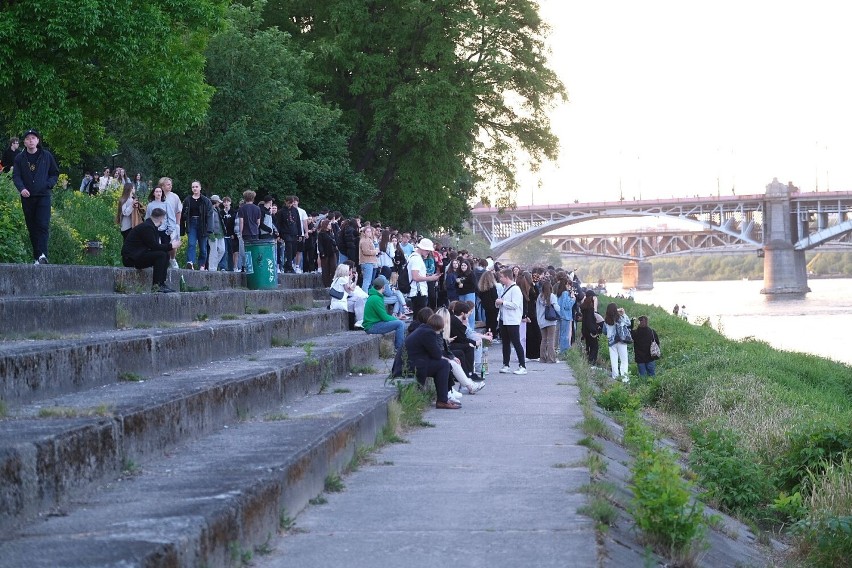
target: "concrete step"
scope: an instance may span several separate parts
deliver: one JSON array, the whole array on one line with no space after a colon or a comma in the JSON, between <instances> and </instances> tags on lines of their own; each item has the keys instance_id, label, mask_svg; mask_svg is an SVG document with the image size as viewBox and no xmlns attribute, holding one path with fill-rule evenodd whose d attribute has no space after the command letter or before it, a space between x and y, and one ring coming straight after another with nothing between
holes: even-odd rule
<instances>
[{"instance_id":1,"label":"concrete step","mask_svg":"<svg viewBox=\"0 0 852 568\"><path fill-rule=\"evenodd\" d=\"M76 333L133 327L203 320L212 317L263 312L280 312L295 308L309 308L313 306L313 293L311 289L277 290L264 290L228 289L205 292L126 294L95 294L49 297L13 297L0 299L0 327L5 338L15 338L33 335Z\"/></svg>"},{"instance_id":2,"label":"concrete step","mask_svg":"<svg viewBox=\"0 0 852 568\"><path fill-rule=\"evenodd\" d=\"M117 293L133 293L146 292L151 289L152 276L151 269L139 270L131 268L83 266L53 264L36 266L28 264L0 264L0 296L45 296ZM181 276L185 278L188 287L198 290L219 290L246 287L246 276L240 273L180 270L169 270L169 281L176 290ZM279 274L279 287L289 289L322 288L320 274Z\"/></svg>"},{"instance_id":3,"label":"concrete step","mask_svg":"<svg viewBox=\"0 0 852 568\"><path fill-rule=\"evenodd\" d=\"M0 533L0 563L4 566L51 567L205 566L209 568L245 565L246 556L275 537L283 519L295 516L311 499L322 492L326 476L340 471L350 462L358 446L372 446L388 419L388 404L396 395L396 389L377 376L344 378L332 385L346 392L308 396L276 407L274 414L258 414L198 441L176 447L159 459L140 462L138 470L98 489L90 495L19 530Z\"/></svg>"},{"instance_id":4,"label":"concrete step","mask_svg":"<svg viewBox=\"0 0 852 568\"><path fill-rule=\"evenodd\" d=\"M309 338L309 342L288 347L264 348L252 355L187 368L135 383L110 384L17 408L17 418L0 421L0 533L40 513L61 507L100 484L116 479L129 463L139 463L172 451L176 445L207 436L222 428L318 391L335 377L346 375L351 369L376 359L382 336L341 332L332 335Z\"/></svg>"},{"instance_id":5,"label":"concrete step","mask_svg":"<svg viewBox=\"0 0 852 568\"><path fill-rule=\"evenodd\" d=\"M235 320L215 320L193 323L169 329L139 329L94 333L86 336L51 340L0 342L0 399L4 400L13 415L17 405L43 398L114 383L131 374L148 377L186 366L249 353L270 347L273 343L300 342L310 337L347 330L347 313L320 309L263 315L243 316ZM283 291L272 291L253 298L269 296L281 305L287 293ZM160 294L157 299L173 296ZM189 298L197 294L179 295Z\"/></svg>"}]
</instances>

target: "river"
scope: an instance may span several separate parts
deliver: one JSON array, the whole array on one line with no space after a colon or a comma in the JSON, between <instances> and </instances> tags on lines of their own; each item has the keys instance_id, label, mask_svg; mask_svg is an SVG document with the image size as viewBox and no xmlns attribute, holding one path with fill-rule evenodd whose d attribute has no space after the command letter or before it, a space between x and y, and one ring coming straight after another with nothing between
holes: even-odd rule
<instances>
[{"instance_id":1,"label":"river","mask_svg":"<svg viewBox=\"0 0 852 568\"><path fill-rule=\"evenodd\" d=\"M752 336L780 349L810 353L852 365L852 279L814 279L807 282L812 291L803 298L770 297L760 294L763 281L657 282L653 290L635 292L635 300L641 303L658 305L670 312L675 304L686 305L689 321L710 317L713 326L732 339L740 339ZM613 284L608 287L609 294L614 295L620 291L620 286ZM628 314L634 317L642 314Z\"/></svg>"}]
</instances>

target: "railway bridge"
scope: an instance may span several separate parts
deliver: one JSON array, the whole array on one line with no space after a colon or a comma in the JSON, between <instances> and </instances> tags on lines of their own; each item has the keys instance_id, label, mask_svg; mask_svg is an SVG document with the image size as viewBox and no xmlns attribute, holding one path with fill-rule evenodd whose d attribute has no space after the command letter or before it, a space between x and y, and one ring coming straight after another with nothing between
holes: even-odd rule
<instances>
[{"instance_id":1,"label":"railway bridge","mask_svg":"<svg viewBox=\"0 0 852 568\"><path fill-rule=\"evenodd\" d=\"M527 240L557 233L560 229L594 219L641 217L675 218L693 224L696 229L641 235L608 235L557 236L553 239L562 252L614 257L627 260L623 273L623 285L646 289L653 286L653 268L646 258L664 254L685 254L700 249L734 251L753 250L764 259L764 294L805 294L808 290L805 251L824 245L833 249L849 247L852 242L852 191L816 192L801 192L774 179L763 194L584 203L538 206L522 206L514 209L476 208L472 211L472 231L487 238L495 257Z\"/></svg>"}]
</instances>

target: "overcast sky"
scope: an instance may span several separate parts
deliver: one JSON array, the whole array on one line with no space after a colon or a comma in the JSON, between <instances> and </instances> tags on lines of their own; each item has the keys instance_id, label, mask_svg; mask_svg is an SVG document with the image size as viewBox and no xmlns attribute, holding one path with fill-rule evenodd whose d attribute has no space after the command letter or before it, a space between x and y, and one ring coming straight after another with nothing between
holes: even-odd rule
<instances>
[{"instance_id":1,"label":"overcast sky","mask_svg":"<svg viewBox=\"0 0 852 568\"><path fill-rule=\"evenodd\" d=\"M660 0L631 1L541 0L541 15L551 24L551 64L566 85L570 101L552 112L552 126L562 142L559 163L543 168L540 187L530 179L517 197L518 204L566 203L575 199L619 199L619 179L626 199L717 194L717 179L721 193L762 193L774 176L783 182L792 181L804 190L852 189L852 72L849 27L852 5L837 1L800 2L752 0L704 2Z\"/></svg>"}]
</instances>

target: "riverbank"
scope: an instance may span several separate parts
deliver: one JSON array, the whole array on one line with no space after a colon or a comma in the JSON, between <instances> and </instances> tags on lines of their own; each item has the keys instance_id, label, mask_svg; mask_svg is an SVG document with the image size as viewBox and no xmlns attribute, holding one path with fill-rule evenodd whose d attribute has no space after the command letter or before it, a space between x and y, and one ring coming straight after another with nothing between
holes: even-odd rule
<instances>
[{"instance_id":1,"label":"riverbank","mask_svg":"<svg viewBox=\"0 0 852 568\"><path fill-rule=\"evenodd\" d=\"M617 302L631 315L647 314L661 339L663 354L656 379L638 380L635 364L630 365L633 378L628 387L605 380L600 400L609 406L633 398L642 405L644 417L689 455L687 476L696 478L707 503L731 513L769 535L779 535L793 544L791 564L810 562L816 565L837 565L833 559L848 558L852 551L852 461L852 367L811 355L781 351L759 340L730 340L709 325L697 326L670 315L662 309L621 299ZM610 300L601 297L601 311ZM599 364L608 369L608 360Z\"/></svg>"}]
</instances>

